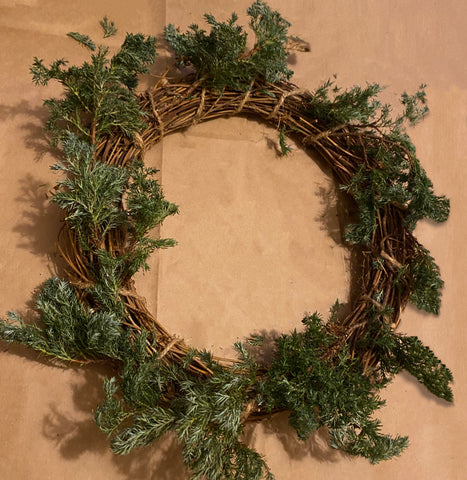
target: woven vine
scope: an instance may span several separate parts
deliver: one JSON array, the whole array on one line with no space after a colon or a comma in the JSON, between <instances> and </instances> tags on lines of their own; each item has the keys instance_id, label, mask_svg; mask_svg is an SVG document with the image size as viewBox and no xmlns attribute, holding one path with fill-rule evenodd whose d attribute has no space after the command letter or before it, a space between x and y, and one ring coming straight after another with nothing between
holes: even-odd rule
<instances>
[{"instance_id":1,"label":"woven vine","mask_svg":"<svg viewBox=\"0 0 467 480\"><path fill-rule=\"evenodd\" d=\"M216 91L203 89L202 83L188 79L184 82L173 84L166 81L161 81L139 97L141 107L148 115L148 126L133 142L122 136L111 137L102 141L96 148L99 158L112 165L124 166L134 158L141 155L165 136L188 128L198 123L222 117L240 115L266 122L275 128L284 126L304 148L311 153L318 152L330 167L338 183L348 186L362 164L369 170L380 168L376 157L367 155L367 150L381 148L398 149L412 163L412 154L402 145L393 143L390 139L363 126L352 124L344 124L324 130L311 111L308 115L304 112L313 95L289 83L270 84L262 82L257 85L253 82L246 92L224 90L221 97ZM379 211L370 243L363 253L359 291L355 298L350 299L354 309L344 318L339 320L334 327L348 341L355 342L365 329L368 307L373 306L382 311L383 323L391 323L391 328L396 329L402 312L414 289L414 280L408 271L401 275L400 270L408 261L426 253L405 223L407 207L391 203ZM159 348L178 361L189 350L180 339L175 340L139 302L132 280L128 279L123 294L129 310L142 316L133 322L149 329L157 326ZM90 262L85 258L76 241L71 240L71 253L62 252L70 266L69 277L74 285L93 283L92 277L86 267ZM112 251L125 251L125 239L117 236L112 242ZM377 359L370 350L361 353L365 365L376 363ZM363 150L358 157L354 152L356 148ZM73 234L67 228L67 234L71 239ZM381 301L374 300L376 295L381 296Z\"/></svg>"},{"instance_id":2,"label":"woven vine","mask_svg":"<svg viewBox=\"0 0 467 480\"><path fill-rule=\"evenodd\" d=\"M212 29L209 34L193 25L187 34L168 26L165 34L179 61L195 70L177 79L168 70L152 88L136 95L137 75L155 60L155 38L128 34L121 49L109 59L109 49L97 45L87 36L73 32L69 36L91 50L91 62L68 68L62 59L47 66L37 58L31 70L36 83L58 80L65 88L65 97L46 101L51 113L47 126L53 144L63 151L54 169L65 173L52 199L66 212L58 246L66 265L66 280L50 279L38 295L37 306L42 324L28 326L14 313L0 323L0 338L19 342L60 360L84 363L105 359L119 364L119 376L105 380L106 399L95 413L99 428L110 435L113 451L122 454L153 442L168 431L174 431L183 445L184 459L194 478L224 479L273 477L263 458L240 440L245 425L286 411L301 440L319 427L328 427L331 446L376 462L399 454L407 445L407 437L383 435L372 413L384 403L378 392L402 369L408 370L434 394L450 402L452 373L417 339L396 332L408 300L425 310L438 314L442 281L430 253L413 236L414 226L422 217L444 222L450 209L447 199L435 196L403 124L417 122L426 112L424 88L412 96L403 94L404 113L392 119L389 107L378 102L379 85L341 90L330 80L311 93L288 82L291 72L286 66L287 48L301 43L287 35L289 23L259 0L248 11L256 38L254 49L246 51L246 33L236 25L235 15L226 24L205 16ZM317 313L303 319L302 329L276 337L274 358L268 363L260 361L262 339L256 336L236 344L238 358L222 359L192 348L158 322L136 290L133 277L154 249L174 246L172 239L155 239L149 232L178 209L165 199L156 179L156 171L143 166L144 153L166 136L205 121L231 116L243 116L269 124L278 131L282 153L288 153L287 136L292 138L306 151L327 163L336 182L359 213L349 221L345 238L356 255L359 273L346 315L336 302L326 323ZM116 33L115 26L105 18L101 23L106 37Z\"/></svg>"}]
</instances>

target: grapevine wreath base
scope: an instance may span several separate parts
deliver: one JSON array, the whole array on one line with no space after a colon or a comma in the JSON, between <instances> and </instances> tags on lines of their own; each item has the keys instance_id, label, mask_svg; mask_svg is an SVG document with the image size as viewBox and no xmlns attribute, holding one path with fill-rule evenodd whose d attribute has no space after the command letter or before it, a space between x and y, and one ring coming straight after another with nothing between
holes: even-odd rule
<instances>
[{"instance_id":1,"label":"grapevine wreath base","mask_svg":"<svg viewBox=\"0 0 467 480\"><path fill-rule=\"evenodd\" d=\"M246 423L264 420L285 411L301 440L317 429L327 426L331 446L376 462L398 455L409 443L406 437L383 435L373 413L384 403L377 394L402 368L410 372L434 394L451 402L451 373L419 339L395 332L408 301L427 311L438 313L442 283L436 263L412 233L417 221L425 217L444 222L450 209L447 198L435 196L404 127L406 122L414 123L426 113L424 90L402 97L404 112L393 119L389 107L377 101L378 84L341 91L331 80L310 93L288 82L287 49L302 42L287 35L289 23L259 0L248 11L257 42L251 51L246 51L246 34L233 17L224 24L207 15L210 33L193 26L186 34L167 26L164 36L174 50L178 62L192 68L189 74L176 79L173 70L161 76L153 88L136 95L137 77L155 60L155 38L128 34L120 50L111 57L107 47L97 46L88 36L73 32L68 35L91 51L91 61L69 68L63 59L46 66L37 57L31 69L36 84L56 79L64 86L64 97L45 101L51 115L46 127L53 145L60 147L59 162L51 168L64 172L51 199L66 212L58 247L67 264L67 279L50 278L36 299L41 321L36 325L25 324L15 312L0 322L0 338L25 344L59 360L83 363L106 360L114 363L120 374L105 381L106 400L96 410L97 425L110 436L112 449L120 455L150 443L173 430L183 446L184 461L194 478L223 479L248 479L273 478L263 458L240 440ZM274 357L270 362L259 361L262 340L258 335L235 345L239 358L222 359L192 348L158 322L136 291L133 277L154 250L175 245L172 239L156 239L148 233L178 208L165 199L155 177L157 172L143 165L144 152L167 135L211 119L240 115L265 122L278 130L282 154L288 154L287 137L291 137L307 151L322 158L358 213L346 229L346 240L360 261L358 285L345 315L336 302L326 323L316 314L304 317L302 328L276 338ZM106 37L116 33L115 26L106 17L101 23Z\"/></svg>"}]
</instances>

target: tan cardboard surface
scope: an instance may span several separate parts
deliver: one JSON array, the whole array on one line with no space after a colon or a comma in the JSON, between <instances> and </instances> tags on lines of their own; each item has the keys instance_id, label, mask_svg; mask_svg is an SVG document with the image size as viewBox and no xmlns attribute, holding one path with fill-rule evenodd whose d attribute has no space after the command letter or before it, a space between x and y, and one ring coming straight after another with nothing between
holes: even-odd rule
<instances>
[{"instance_id":1,"label":"tan cardboard surface","mask_svg":"<svg viewBox=\"0 0 467 480\"><path fill-rule=\"evenodd\" d=\"M464 60L467 41L467 4L461 1L277 0L269 2L292 23L292 33L311 43L311 52L291 55L294 84L312 90L336 72L343 87L375 81L387 87L383 98L394 103L403 90L412 91L426 82L431 115L411 132L420 158L438 192L451 197L452 212L447 224L438 226L422 221L415 233L436 259L446 283L440 317L421 314L409 306L404 313L401 331L418 336L436 352L454 372L454 406L435 399L407 375L402 375L383 393L389 404L380 412L386 432L410 435L411 447L398 459L373 466L363 460L348 457L328 448L321 432L305 443L299 443L284 417L248 430L248 442L265 455L277 479L464 479L467 381L465 362L467 298L464 291L467 256L465 252L466 223L467 71ZM236 118L201 125L168 138L148 153L145 161L160 168L166 198L180 205L181 215L166 220L161 235L175 237L180 245L153 258L150 272L137 278L139 291L165 326L194 345L228 355L234 341L256 331L286 331L298 326L304 312L317 310L325 315L335 298L345 301L349 292L348 253L340 241L340 220L334 187L326 171L296 147L286 159L276 156L278 132L257 122ZM34 55L49 61L62 57L81 62L86 53L64 35L74 30L99 38L98 20L106 14L118 25L121 34L110 42L116 47L126 31L160 35L164 24L173 23L183 28L194 22L201 24L205 11L225 19L235 10L243 20L249 1L141 0L132 1L0 0L0 219L0 313L16 309L28 318L34 290L57 269L56 238L60 224L57 210L45 199L56 178L48 168L54 160L40 131L47 114L41 100L59 93L59 89L33 87L28 70ZM91 411L102 398L102 378L113 373L104 367L62 368L40 359L34 352L1 343L0 352L0 478L8 480L71 479L158 480L187 478L175 440L171 437L127 457L115 457L109 451L107 441L94 424ZM167 63L167 52L161 49L158 67ZM146 76L141 85L150 85L151 77Z\"/></svg>"}]
</instances>

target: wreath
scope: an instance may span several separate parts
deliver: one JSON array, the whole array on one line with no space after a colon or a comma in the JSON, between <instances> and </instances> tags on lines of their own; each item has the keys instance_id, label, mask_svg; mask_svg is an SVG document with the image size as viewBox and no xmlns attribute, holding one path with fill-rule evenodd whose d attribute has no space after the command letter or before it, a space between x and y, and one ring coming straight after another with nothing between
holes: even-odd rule
<instances>
[{"instance_id":1,"label":"wreath","mask_svg":"<svg viewBox=\"0 0 467 480\"><path fill-rule=\"evenodd\" d=\"M136 94L137 78L155 61L155 37L128 33L120 49L112 55L108 47L96 44L88 36L75 32L67 34L90 51L90 60L76 67L61 59L47 65L36 57L30 71L37 85L56 80L65 88L63 97L44 101L51 114L46 126L59 161L51 168L64 173L51 198L65 213L58 246L66 265L66 280L54 277L45 282L35 300L40 322L28 325L13 311L0 324L0 339L23 344L58 360L82 364L105 360L114 363L119 373L104 382L105 400L95 411L98 428L109 435L113 452L125 455L135 448L151 444L167 432L174 431L183 447L184 462L194 477L212 480L274 478L262 456L241 441L245 425L287 411L291 425L303 440L320 427L327 427L331 446L376 463L400 454L408 444L407 437L385 435L373 414L384 402L378 394L401 369L410 372L436 396L452 402L451 371L417 338L396 332L407 301L428 312L438 313L442 284L437 264L412 233L417 221L426 217L441 223L449 214L449 200L433 193L433 186L419 162L404 125L417 123L427 112L424 85L414 95L402 94L403 113L393 117L390 106L378 101L379 84L342 90L330 79L312 93L292 85L286 59L290 48L307 48L302 40L288 36L289 23L259 0L247 10L256 40L252 51L246 48L247 35L234 14L226 23L206 14L209 33L194 25L184 34L171 25L165 28L165 38L174 51L181 74L166 71L149 91ZM156 177L157 171L143 164L144 153L165 136L212 118L243 115L276 127L281 153L288 154L287 137L295 140L308 152L317 153L329 166L337 183L357 212L345 232L346 241L358 259L360 276L346 315L337 301L325 322L317 313L304 317L301 328L274 338L274 356L268 363L261 359L262 338L256 335L235 344L238 357L229 361L190 347L158 322L136 291L133 276L138 271L148 269L147 259L155 249L173 247L175 240L153 237L150 232L179 209L165 198ZM115 25L105 17L101 22L105 38L116 33Z\"/></svg>"}]
</instances>

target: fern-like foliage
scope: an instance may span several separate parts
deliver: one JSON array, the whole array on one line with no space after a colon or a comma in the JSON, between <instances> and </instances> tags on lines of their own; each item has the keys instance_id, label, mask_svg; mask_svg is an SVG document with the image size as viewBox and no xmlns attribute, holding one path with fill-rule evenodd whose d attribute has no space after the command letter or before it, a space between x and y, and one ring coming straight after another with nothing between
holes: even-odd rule
<instances>
[{"instance_id":1,"label":"fern-like foliage","mask_svg":"<svg viewBox=\"0 0 467 480\"><path fill-rule=\"evenodd\" d=\"M333 334L326 328L318 314L304 318L305 331L300 332L296 331L280 337L276 340L277 354L269 370L262 392L267 406L271 411L284 408L291 411L289 424L296 429L299 439L306 440L312 432L323 426L328 428L332 446L351 454L366 457L373 463L399 455L408 444L407 437L393 437L380 433L380 422L372 418L375 411L385 403L378 395L378 388L364 372L358 359L351 358L345 347L340 353L337 361L332 362L325 357L326 349L335 341Z\"/></svg>"},{"instance_id":2,"label":"fern-like foliage","mask_svg":"<svg viewBox=\"0 0 467 480\"><path fill-rule=\"evenodd\" d=\"M213 360L207 352L192 351L188 357L199 356L214 373L208 378L200 378L190 373L181 365L168 365L156 357L149 355L144 348L146 334L134 336L133 344L129 346L123 355L123 365L121 379L111 378L105 382L106 401L96 410L96 421L101 429L112 436L111 445L114 453L127 454L134 449L151 444L168 431L174 431L183 447L184 461L192 474L192 479L205 478L212 480L221 480L234 478L256 480L273 478L261 456L239 440L243 428L241 417L245 404L251 396L250 392L255 382L257 366L242 344L237 344L239 363L232 371L227 370Z\"/></svg>"},{"instance_id":3,"label":"fern-like foliage","mask_svg":"<svg viewBox=\"0 0 467 480\"><path fill-rule=\"evenodd\" d=\"M342 92L340 87L336 85L334 80L329 80L315 90L309 101L307 108L321 122L329 128L349 122L354 121L364 124L373 121L378 112L382 107L381 103L376 96L383 90L378 83L368 85L364 88L357 86ZM387 116L389 113L386 106L383 113Z\"/></svg>"},{"instance_id":4,"label":"fern-like foliage","mask_svg":"<svg viewBox=\"0 0 467 480\"><path fill-rule=\"evenodd\" d=\"M134 238L140 238L146 234L155 227L163 222L167 217L178 213L178 207L164 199L163 192L156 178L158 172L156 169L144 167L144 165L141 161L137 160L129 167L129 181L126 196L126 209ZM158 248L165 246L170 246L170 242L158 244Z\"/></svg>"},{"instance_id":5,"label":"fern-like foliage","mask_svg":"<svg viewBox=\"0 0 467 480\"><path fill-rule=\"evenodd\" d=\"M112 358L118 358L121 342L125 340L126 334L121 325L121 318L110 312L96 312L81 303L72 287L65 281L52 277L44 285L36 301L36 307L40 315L40 322L36 325L26 324L19 315L12 312L8 314L9 320L0 320L0 338L8 342L15 342L25 345L46 355L62 360L82 360L106 356Z\"/></svg>"},{"instance_id":6,"label":"fern-like foliage","mask_svg":"<svg viewBox=\"0 0 467 480\"><path fill-rule=\"evenodd\" d=\"M365 155L372 160L371 166L362 164L348 184L340 187L345 191L352 194L359 208L358 222L349 226L346 233L346 240L353 244L369 244L376 227L377 212L387 205L397 205L406 209L405 223L412 231L419 219L428 218L437 222L444 222L449 214L449 200L442 196L436 196L433 191L433 185L426 174L415 154L415 147L406 133L404 126L405 122L415 123L422 119L428 111L425 101L424 85L413 95L403 94L401 100L405 108L402 114L393 119L390 115L390 105L382 105L377 96L382 88L377 84L372 84L364 88L358 86L343 92L332 81L328 81L314 92L308 106L309 112L330 130L345 126L351 129L353 125L360 130L361 138L366 140ZM355 153L362 154L362 146L354 146Z\"/></svg>"},{"instance_id":7,"label":"fern-like foliage","mask_svg":"<svg viewBox=\"0 0 467 480\"><path fill-rule=\"evenodd\" d=\"M148 66L154 62L156 55L155 51L156 39L150 36L146 37L141 34L128 34L118 52L109 58L109 48L102 45L96 46L89 36L74 32L67 35L91 51L90 60L79 66L67 67L68 63L65 59L56 60L46 67L43 60L36 57L30 70L35 84L46 85L52 80L58 81L64 87L64 98L47 99L44 103L49 109L50 117L46 124L46 128L49 133L55 146L62 140L67 131L71 131L80 138L94 145L104 135L114 132L120 132L130 137L144 127L143 115L133 91L137 84L137 74L148 72ZM114 23L105 18L101 23L105 37L116 34Z\"/></svg>"},{"instance_id":8,"label":"fern-like foliage","mask_svg":"<svg viewBox=\"0 0 467 480\"><path fill-rule=\"evenodd\" d=\"M125 213L120 209L121 198L125 190L129 175L125 169L109 165L99 161L93 162L94 151L92 146L80 140L73 134L67 133L62 141L64 160L52 166L52 170L64 172L65 176L63 180L57 180L58 190L51 199L62 209L66 212L66 219L70 226L78 232L83 248L100 247L106 234L111 230L116 228L125 221Z\"/></svg>"},{"instance_id":9,"label":"fern-like foliage","mask_svg":"<svg viewBox=\"0 0 467 480\"><path fill-rule=\"evenodd\" d=\"M377 97L382 88L376 83L363 88L357 86L343 92L330 80L315 91L307 106L308 110L330 132L337 132L344 127L349 135L356 134L361 141L349 147L350 151L367 159L358 168L348 183L339 187L352 196L358 208L357 219L346 227L345 238L349 244L368 246L372 244L379 217L387 207L396 208L403 213L403 221L408 230L413 230L420 219L428 219L438 222L445 222L449 216L450 204L446 197L435 195L432 184L416 155L416 149L405 130L406 123L415 124L428 113L424 84L414 95L402 94L403 113L392 119L390 106L381 104ZM433 313L439 312L442 283L438 267L426 249L421 248L409 265L405 265L399 273L407 275L413 290L411 300L417 307Z\"/></svg>"},{"instance_id":10,"label":"fern-like foliage","mask_svg":"<svg viewBox=\"0 0 467 480\"><path fill-rule=\"evenodd\" d=\"M77 234L83 249L94 253L100 262L94 276L106 280L107 287L113 282L112 288L104 287L104 283L99 281L95 293L103 299L107 295L111 298L116 298L118 286L140 269L148 269L146 260L156 248L167 248L177 243L172 239L155 239L150 236L150 231L156 226L161 224L165 218L178 212L178 207L166 200L156 178L157 170L146 167L137 159L127 168L112 166L94 159L94 148L68 131L61 142L65 158L50 168L65 174L65 178L57 182L58 187L51 200L65 211L68 224ZM111 232L124 228L126 240L119 255L113 256L105 250L104 246L107 235ZM125 209L122 200L127 204Z\"/></svg>"},{"instance_id":11,"label":"fern-like foliage","mask_svg":"<svg viewBox=\"0 0 467 480\"><path fill-rule=\"evenodd\" d=\"M189 64L193 66L198 77L203 78L204 83L220 91L226 87L243 90L247 89L254 79L261 79L271 82L276 82L290 78L292 73L287 66L287 52L285 46L288 38L287 33L290 24L263 2L258 0L246 11L250 17L250 26L256 35L256 41L252 51L246 51L247 34L242 27L236 24L238 16L234 13L227 22L218 22L211 14L206 14L205 18L211 29L209 33L195 25L191 25L189 30L185 33L178 32L174 25L170 25L165 28L165 38L173 48L179 62L183 64Z\"/></svg>"},{"instance_id":12,"label":"fern-like foliage","mask_svg":"<svg viewBox=\"0 0 467 480\"><path fill-rule=\"evenodd\" d=\"M441 301L441 290L444 284L443 280L441 279L439 266L437 265L427 249L420 246L419 250L409 265L412 277L414 282L413 291L410 300L418 308L438 315Z\"/></svg>"},{"instance_id":13,"label":"fern-like foliage","mask_svg":"<svg viewBox=\"0 0 467 480\"><path fill-rule=\"evenodd\" d=\"M117 29L114 22L110 20L109 20L107 16L103 16L105 17L99 22L103 30L103 37L106 38L116 35L117 31Z\"/></svg>"},{"instance_id":14,"label":"fern-like foliage","mask_svg":"<svg viewBox=\"0 0 467 480\"><path fill-rule=\"evenodd\" d=\"M401 367L410 373L432 393L438 397L443 399L449 402L453 402L453 394L450 385L453 380L452 372L434 353L430 348L425 345L415 336L409 336L397 335L398 347L395 351Z\"/></svg>"},{"instance_id":15,"label":"fern-like foliage","mask_svg":"<svg viewBox=\"0 0 467 480\"><path fill-rule=\"evenodd\" d=\"M327 324L316 314L304 318L304 330L281 335L276 341L276 353L266 375L259 378L257 363L242 343L235 344L239 355L238 364L231 370L224 369L206 352L190 351L184 364L170 365L147 353L144 347L147 334L136 335L120 354L124 362L120 379L112 378L105 382L106 401L97 409L96 419L101 429L112 436L111 444L115 453L126 454L135 448L148 445L169 431L175 432L183 446L184 459L195 479L204 476L211 480L238 478L261 478L270 475L261 457L237 440L243 430L242 413L247 403L252 403L258 410L271 412L285 410L290 411L290 424L295 428L300 439L306 440L312 432L324 426L329 430L331 446L351 454L365 457L374 463L399 455L408 445L407 438L382 434L380 421L374 418L374 414L384 403L378 392L399 370L406 369L438 396L447 400L453 400L449 385L452 378L448 369L416 337L406 337L388 330L369 333L365 341L381 356L381 363L371 376L365 373L358 359L351 356L345 344L336 359L325 355L337 340L331 329L337 312L335 307ZM185 369L194 356L200 357L213 372L208 378L197 377ZM374 328L382 328L375 319ZM251 343L258 345L262 342L258 340Z\"/></svg>"},{"instance_id":16,"label":"fern-like foliage","mask_svg":"<svg viewBox=\"0 0 467 480\"><path fill-rule=\"evenodd\" d=\"M359 341L359 346L363 349L370 349L375 352L380 360L375 374L383 384L402 370L409 372L433 394L449 402L453 402L453 393L450 385L453 379L452 373L449 369L434 353L430 348L425 345L415 336L407 336L393 331L387 326L376 320L377 316L373 313L370 317L369 326L366 333Z\"/></svg>"}]
</instances>

